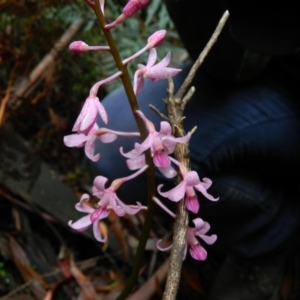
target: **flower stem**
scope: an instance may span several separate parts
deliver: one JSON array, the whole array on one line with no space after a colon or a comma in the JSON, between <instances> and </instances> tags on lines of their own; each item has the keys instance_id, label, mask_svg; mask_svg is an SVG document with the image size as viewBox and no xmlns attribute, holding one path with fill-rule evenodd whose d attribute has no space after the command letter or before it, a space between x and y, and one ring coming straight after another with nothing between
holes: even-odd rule
<instances>
[{"instance_id":1,"label":"flower stem","mask_svg":"<svg viewBox=\"0 0 300 300\"><path fill-rule=\"evenodd\" d=\"M148 194L147 198L148 202L148 208L140 239L131 274L127 283L122 293L118 296L116 300L123 300L130 294L136 282L139 272L147 240L150 232L153 219L155 205L152 199L155 193L155 186L154 167L150 149L145 152L146 163L149 167L146 172L147 176L147 188ZM99 0L95 0L95 5L92 7L94 11L100 26L111 51L111 53L115 61L118 70L122 72L121 78L128 100L142 139L145 140L147 136L147 132L142 120L134 112L139 109L138 103L132 87L131 79L128 72L126 65L124 65L121 58L115 42L109 30L105 28L106 22L103 14L100 8Z\"/></svg>"}]
</instances>

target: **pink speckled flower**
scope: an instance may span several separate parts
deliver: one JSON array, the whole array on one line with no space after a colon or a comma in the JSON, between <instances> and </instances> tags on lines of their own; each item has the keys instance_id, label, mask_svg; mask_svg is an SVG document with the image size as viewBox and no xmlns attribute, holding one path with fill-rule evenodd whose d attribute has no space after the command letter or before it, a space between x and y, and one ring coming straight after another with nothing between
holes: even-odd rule
<instances>
[{"instance_id":1,"label":"pink speckled flower","mask_svg":"<svg viewBox=\"0 0 300 300\"><path fill-rule=\"evenodd\" d=\"M186 235L186 239L185 246L182 259L184 260L186 256L188 249L190 254L194 259L199 260L205 260L207 257L207 253L205 249L201 245L197 238L198 237L202 239L206 244L211 245L216 242L217 236L213 235L209 236L205 234L211 229L209 223L204 221L200 218L197 218L193 220L195 227L187 227ZM157 203L161 208L174 218L177 216L172 212L157 198L153 196L153 201ZM157 248L162 251L166 251L172 249L172 244L166 247L161 246L162 240L157 241Z\"/></svg>"},{"instance_id":2,"label":"pink speckled flower","mask_svg":"<svg viewBox=\"0 0 300 300\"><path fill-rule=\"evenodd\" d=\"M135 214L142 209L146 209L138 201L136 205L125 205L118 197L116 193L117 190L123 183L136 177L145 171L149 167L146 165L140 169L136 172L129 176L117 179L113 181L109 188L105 188L105 185L108 179L102 176L97 176L94 181L93 189L93 195L100 199L99 203L98 203L100 207L111 207L115 212L119 216L124 216L126 213L131 215Z\"/></svg>"},{"instance_id":3,"label":"pink speckled flower","mask_svg":"<svg viewBox=\"0 0 300 300\"><path fill-rule=\"evenodd\" d=\"M97 176L94 181L93 190L93 195L100 199L98 202L89 204L90 198L89 194L83 194L80 200L81 201L74 206L79 211L88 214L75 222L71 221L67 222L69 226L78 231L83 231L89 228L89 226L93 224L93 230L95 238L99 241L104 243L107 241L107 237L102 237L101 232L99 226L99 221L107 217L112 209L119 216L124 216L126 213L131 215L135 214L141 210L148 209L141 205L138 201L136 205L126 205L116 196L116 191L123 183L136 177L146 170L149 167L146 165L135 173L129 176L117 179L113 181L110 187L106 188L105 189L105 185L108 179L102 176Z\"/></svg>"},{"instance_id":4,"label":"pink speckled flower","mask_svg":"<svg viewBox=\"0 0 300 300\"><path fill-rule=\"evenodd\" d=\"M138 65L138 69L134 75L134 79L133 88L136 95L142 90L144 83L144 78L148 78L154 81L170 78L181 72L181 69L166 67L169 65L171 58L171 53L169 52L164 59L163 59L158 63L156 65L154 64L157 58L157 53L155 48L150 48L148 60L146 66L141 64Z\"/></svg>"},{"instance_id":5,"label":"pink speckled flower","mask_svg":"<svg viewBox=\"0 0 300 300\"><path fill-rule=\"evenodd\" d=\"M202 193L206 198L212 201L216 201L220 198L215 198L206 191L211 186L212 182L209 178L204 178L201 182L198 175L196 171L189 171L189 172L185 169L183 165L179 164L174 158L169 158L178 165L181 172L183 178L181 182L174 188L166 192L162 192L161 189L163 186L162 184L158 186L158 190L159 194L168 199L172 201L177 202L181 200L185 195L185 204L188 210L192 211L194 213L198 213L200 205L199 204L198 198L196 194L195 189Z\"/></svg>"},{"instance_id":6,"label":"pink speckled flower","mask_svg":"<svg viewBox=\"0 0 300 300\"><path fill-rule=\"evenodd\" d=\"M97 241L104 243L107 241L107 236L102 237L101 230L100 232L99 222L100 220L106 218L109 214L111 209L112 208L107 206L103 207L93 208L91 203L89 206L88 202L90 201L90 196L87 194L83 194L80 200L80 202L75 205L76 210L81 211L79 212L87 213L87 215L81 218L75 222L71 221L68 222L68 225L72 228L76 230L81 232L84 231L89 228L89 226L93 224L93 232L95 237Z\"/></svg>"},{"instance_id":7,"label":"pink speckled flower","mask_svg":"<svg viewBox=\"0 0 300 300\"><path fill-rule=\"evenodd\" d=\"M95 150L95 143L97 139L104 143L110 143L116 140L118 135L121 136L140 136L139 132L121 132L112 130L105 128L99 128L97 124L94 124L93 128L89 131L87 135L83 133L75 134L68 135L64 137L64 144L68 147L84 147L85 153L87 157L91 160L95 162L99 160L100 154L94 154Z\"/></svg>"},{"instance_id":8,"label":"pink speckled flower","mask_svg":"<svg viewBox=\"0 0 300 300\"><path fill-rule=\"evenodd\" d=\"M106 123L107 125L108 119L106 111L104 107L97 96L98 90L102 85L107 84L115 80L120 77L122 73L119 71L109 77L99 81L92 86L89 96L86 100L76 121L73 127L72 131L76 131L79 133L83 133L87 134L93 128L94 124L96 124L98 112L105 125Z\"/></svg>"},{"instance_id":9,"label":"pink speckled flower","mask_svg":"<svg viewBox=\"0 0 300 300\"><path fill-rule=\"evenodd\" d=\"M123 152L123 148L120 149L122 155L123 155L129 159L127 162L129 168L133 170L135 165L140 166L140 162L143 161L143 152L150 148L152 153L154 165L167 177L174 177L177 173L171 165L171 161L169 155L174 152L177 143L185 143L189 141L191 135L189 132L186 136L177 138L172 135L172 131L171 127L169 123L165 121L161 122L161 127L159 132L156 131L153 123L145 117L145 115L140 111L135 111L141 119L142 118L149 132L148 137L140 144L136 142L134 149L126 153Z\"/></svg>"},{"instance_id":10,"label":"pink speckled flower","mask_svg":"<svg viewBox=\"0 0 300 300\"><path fill-rule=\"evenodd\" d=\"M96 123L97 118L97 114L99 113L102 119L105 124L107 123L107 114L105 109L99 100L99 98L95 96L89 96L86 100L76 121L73 127L72 131L76 131L79 133L88 133L93 127Z\"/></svg>"}]
</instances>

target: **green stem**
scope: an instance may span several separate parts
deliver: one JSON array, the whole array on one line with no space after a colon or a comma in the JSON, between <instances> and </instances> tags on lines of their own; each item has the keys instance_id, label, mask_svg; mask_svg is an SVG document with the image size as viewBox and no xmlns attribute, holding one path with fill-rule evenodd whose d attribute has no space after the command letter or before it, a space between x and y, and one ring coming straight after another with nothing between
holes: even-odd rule
<instances>
[{"instance_id":1,"label":"green stem","mask_svg":"<svg viewBox=\"0 0 300 300\"><path fill-rule=\"evenodd\" d=\"M155 191L155 186L154 167L150 148L145 154L146 158L146 162L149 167L146 172L147 176L148 205L148 209L143 227L132 270L130 277L122 293L118 296L116 300L123 300L130 294L136 282L143 257L144 252L153 220L154 210L155 205L153 199ZM138 103L132 87L131 79L128 72L126 65L123 64L114 40L109 30L105 29L106 22L103 14L100 8L99 0L95 0L95 5L92 7L95 13L102 31L109 46L117 67L122 73L121 78L127 97L141 136L141 140L145 140L148 134L143 122L134 112L139 109Z\"/></svg>"}]
</instances>

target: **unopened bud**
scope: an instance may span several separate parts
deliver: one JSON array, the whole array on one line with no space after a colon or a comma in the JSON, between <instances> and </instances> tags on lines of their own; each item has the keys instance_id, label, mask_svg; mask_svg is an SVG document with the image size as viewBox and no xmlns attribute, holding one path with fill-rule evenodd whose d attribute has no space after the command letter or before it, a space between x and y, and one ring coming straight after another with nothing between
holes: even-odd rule
<instances>
[{"instance_id":1,"label":"unopened bud","mask_svg":"<svg viewBox=\"0 0 300 300\"><path fill-rule=\"evenodd\" d=\"M90 50L88 45L82 41L76 41L72 42L69 46L69 48L72 52L77 53L82 53L86 52Z\"/></svg>"},{"instance_id":2,"label":"unopened bud","mask_svg":"<svg viewBox=\"0 0 300 300\"><path fill-rule=\"evenodd\" d=\"M147 41L147 46L150 48L159 46L163 41L166 35L167 31L165 30L158 30L149 37Z\"/></svg>"},{"instance_id":3,"label":"unopened bud","mask_svg":"<svg viewBox=\"0 0 300 300\"><path fill-rule=\"evenodd\" d=\"M149 4L151 0L130 0L126 5L123 10L123 14L128 18L135 14L135 13Z\"/></svg>"},{"instance_id":4,"label":"unopened bud","mask_svg":"<svg viewBox=\"0 0 300 300\"><path fill-rule=\"evenodd\" d=\"M130 0L126 5L123 10L123 12L116 20L111 23L106 25L105 28L107 29L111 29L118 25L118 24L122 23L128 18L135 14L135 13L149 4L151 0Z\"/></svg>"}]
</instances>

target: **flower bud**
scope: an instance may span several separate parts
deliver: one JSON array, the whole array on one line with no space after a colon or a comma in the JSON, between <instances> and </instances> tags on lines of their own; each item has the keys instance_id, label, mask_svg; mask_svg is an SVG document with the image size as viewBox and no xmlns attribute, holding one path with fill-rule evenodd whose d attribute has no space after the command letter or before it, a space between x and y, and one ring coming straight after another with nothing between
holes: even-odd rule
<instances>
[{"instance_id":1,"label":"flower bud","mask_svg":"<svg viewBox=\"0 0 300 300\"><path fill-rule=\"evenodd\" d=\"M135 14L135 13L149 4L151 0L130 0L126 5L123 10L123 14L128 18Z\"/></svg>"},{"instance_id":2,"label":"flower bud","mask_svg":"<svg viewBox=\"0 0 300 300\"><path fill-rule=\"evenodd\" d=\"M167 31L165 30L158 30L149 37L147 41L147 46L150 48L159 46L163 41L166 35Z\"/></svg>"},{"instance_id":3,"label":"flower bud","mask_svg":"<svg viewBox=\"0 0 300 300\"><path fill-rule=\"evenodd\" d=\"M90 48L85 42L81 41L76 41L72 42L69 46L69 48L72 52L77 53L82 53L86 52L90 50L89 48Z\"/></svg>"}]
</instances>

